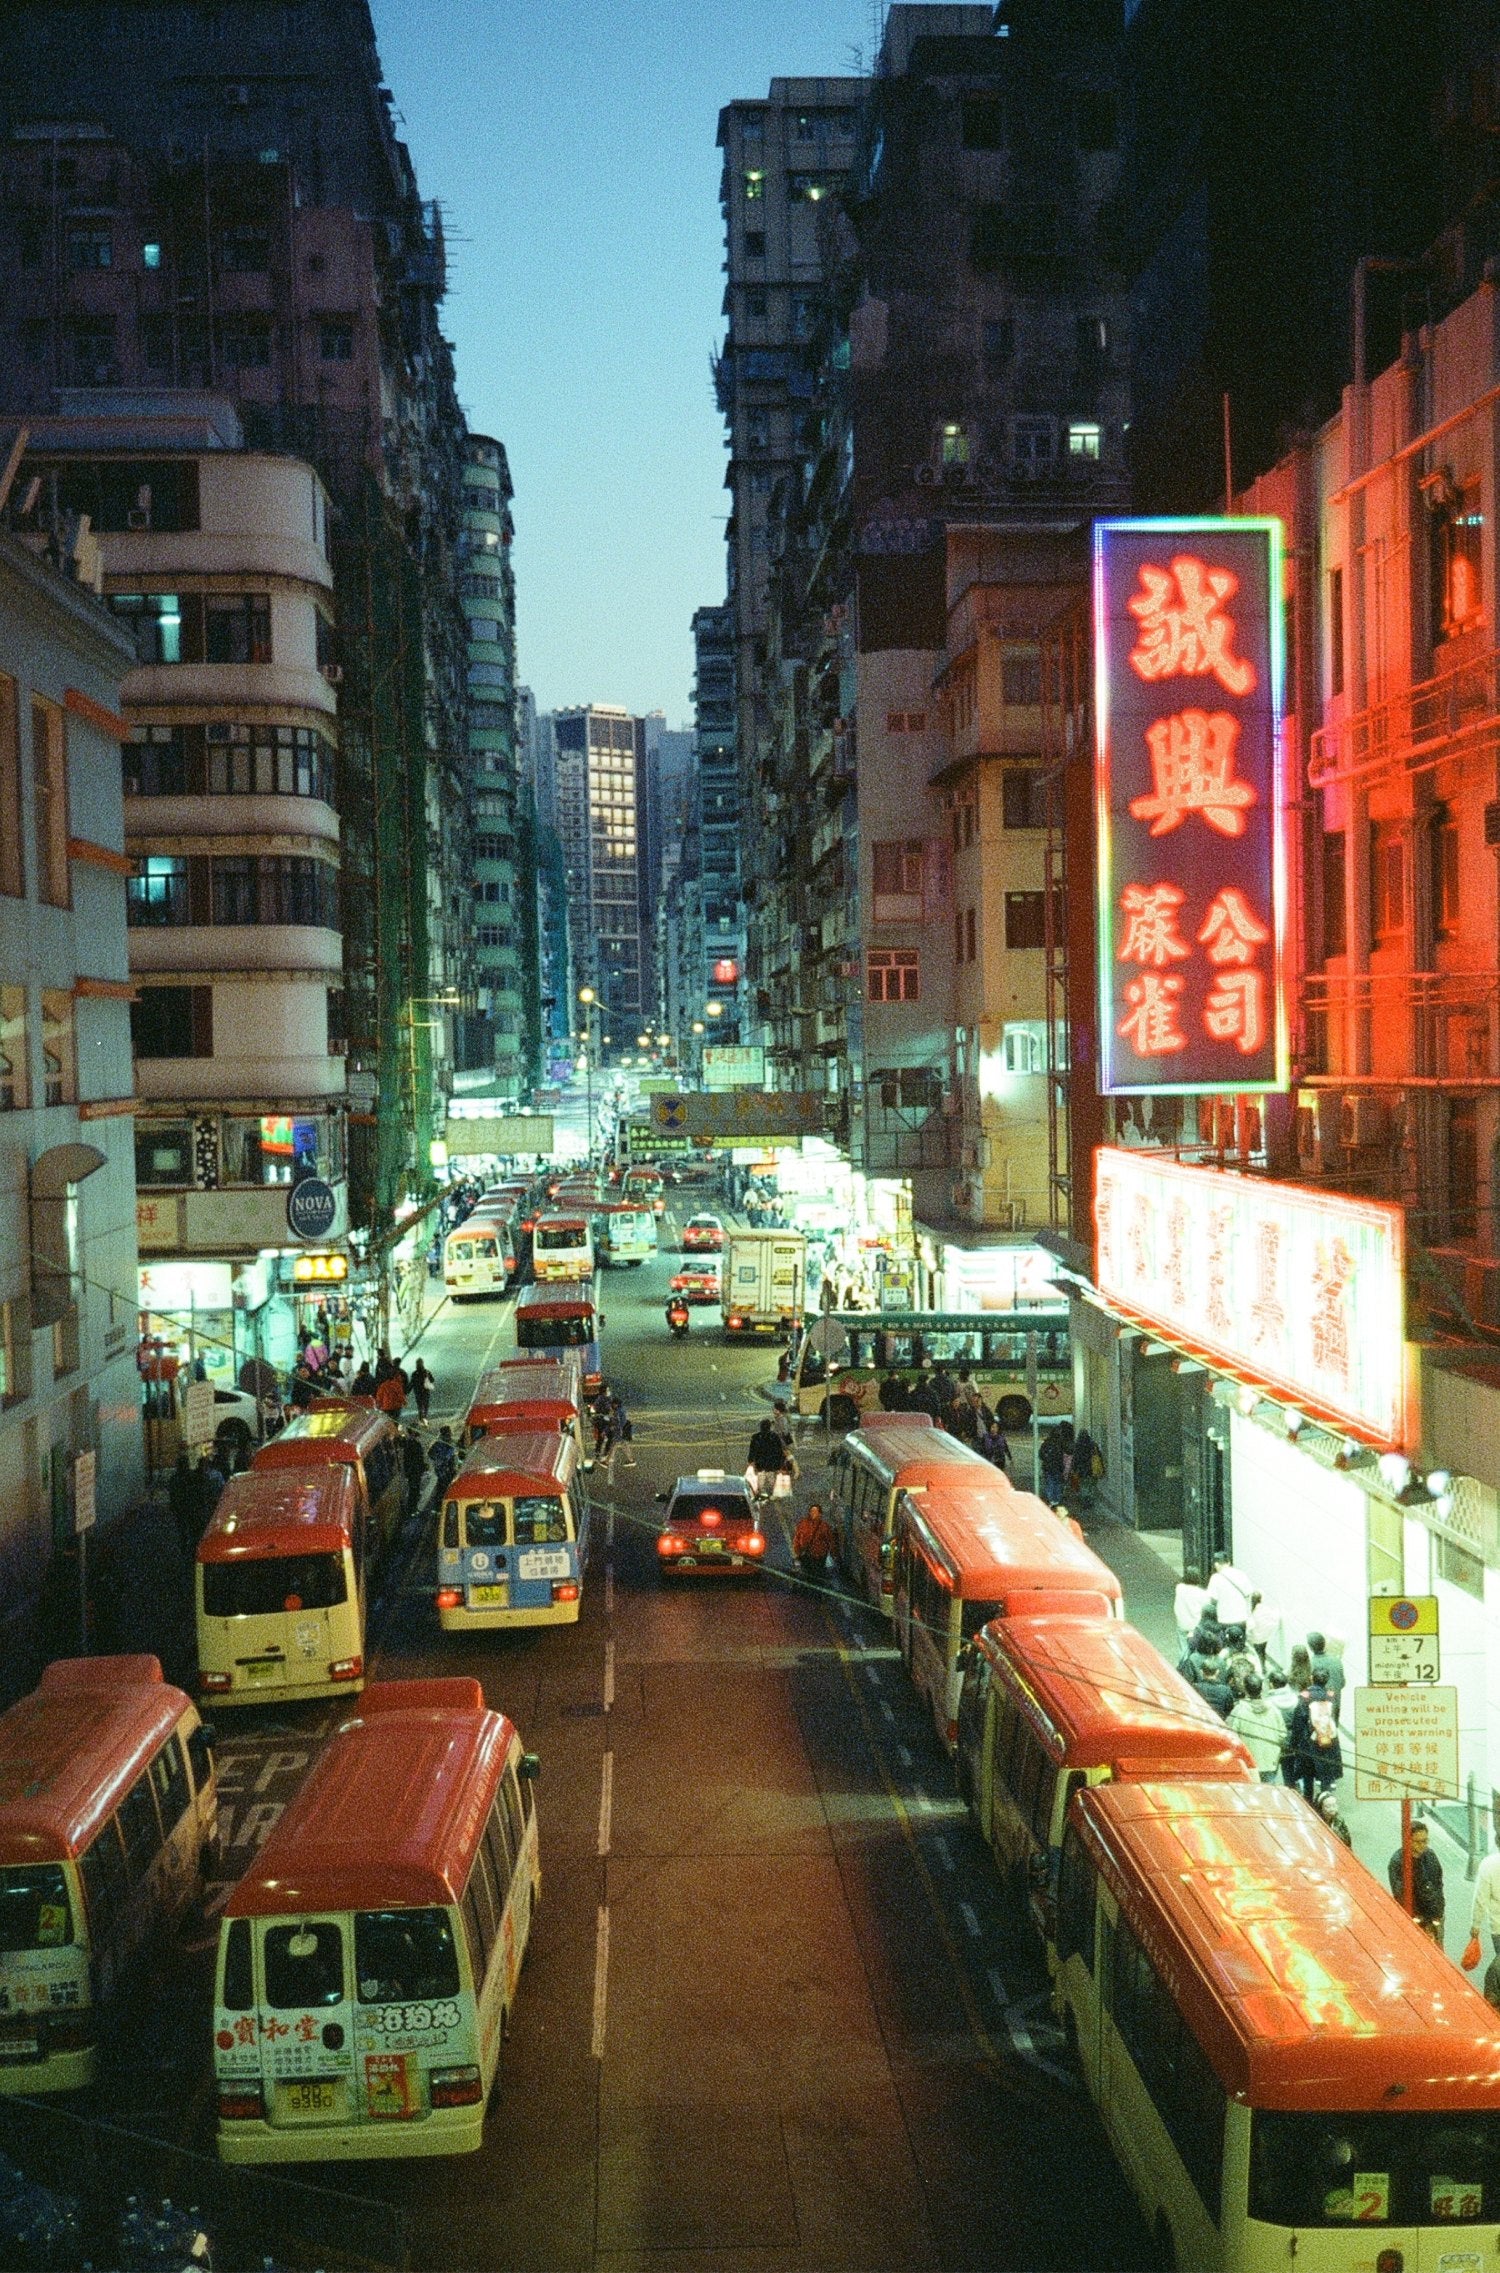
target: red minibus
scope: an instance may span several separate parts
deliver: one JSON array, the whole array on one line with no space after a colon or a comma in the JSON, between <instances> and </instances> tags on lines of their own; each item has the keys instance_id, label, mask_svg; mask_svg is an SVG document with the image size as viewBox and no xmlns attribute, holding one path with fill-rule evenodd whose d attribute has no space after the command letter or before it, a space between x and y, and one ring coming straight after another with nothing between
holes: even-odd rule
<instances>
[{"instance_id":1,"label":"red minibus","mask_svg":"<svg viewBox=\"0 0 1500 2273\"><path fill-rule=\"evenodd\" d=\"M536 1284L522 1289L514 1308L514 1323L518 1355L545 1355L565 1360L572 1354L581 1365L584 1391L591 1396L603 1382L599 1337L603 1322L590 1289L582 1285L570 1287Z\"/></svg>"},{"instance_id":2,"label":"red minibus","mask_svg":"<svg viewBox=\"0 0 1500 2273\"><path fill-rule=\"evenodd\" d=\"M1018 1492L988 1463L976 1461L974 1471L946 1477L918 1493L905 1489L898 1495L895 1521L894 1618L898 1643L917 1690L928 1700L939 1736L950 1753L956 1745L961 1649L993 1618L1062 1607L1079 1614L1124 1615L1118 1577L1086 1546L1077 1527L1033 1495Z\"/></svg>"},{"instance_id":3,"label":"red minibus","mask_svg":"<svg viewBox=\"0 0 1500 2273\"><path fill-rule=\"evenodd\" d=\"M398 1430L389 1416L365 1401L326 1400L298 1416L257 1450L252 1463L252 1473L278 1468L304 1468L326 1464L348 1467L354 1471L369 1526L370 1555L378 1564L393 1542L406 1512L405 1485Z\"/></svg>"},{"instance_id":4,"label":"red minibus","mask_svg":"<svg viewBox=\"0 0 1500 2273\"><path fill-rule=\"evenodd\" d=\"M582 1421L585 1403L578 1353L569 1351L564 1358L512 1358L484 1372L475 1387L461 1437L465 1450L487 1435L531 1433L552 1429L569 1436L576 1445L586 1469L592 1466L591 1458L585 1457Z\"/></svg>"},{"instance_id":5,"label":"red minibus","mask_svg":"<svg viewBox=\"0 0 1500 2273\"><path fill-rule=\"evenodd\" d=\"M197 1548L195 1575L200 1692L225 1704L285 1702L359 1690L365 1679L367 1517L353 1469L326 1461L304 1469L271 1466L232 1477Z\"/></svg>"},{"instance_id":6,"label":"red minibus","mask_svg":"<svg viewBox=\"0 0 1500 2273\"><path fill-rule=\"evenodd\" d=\"M863 1414L858 1428L847 1435L834 1453L828 1474L829 1518L838 1539L841 1565L872 1606L889 1617L892 1612L895 1508L902 1489L918 1495L949 1476L997 1473L979 1455L921 1413Z\"/></svg>"}]
</instances>

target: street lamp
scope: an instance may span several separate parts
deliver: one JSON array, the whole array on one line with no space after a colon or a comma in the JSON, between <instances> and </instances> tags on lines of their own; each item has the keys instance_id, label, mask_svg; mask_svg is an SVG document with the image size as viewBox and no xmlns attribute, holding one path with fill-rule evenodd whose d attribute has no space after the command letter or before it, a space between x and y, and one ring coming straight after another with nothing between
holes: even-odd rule
<instances>
[{"instance_id":1,"label":"street lamp","mask_svg":"<svg viewBox=\"0 0 1500 2273\"><path fill-rule=\"evenodd\" d=\"M583 1052L586 1075L586 1160L591 1164L594 1144L593 1065L591 1019L597 1003L596 990L586 985L578 990L577 1000L584 1009L585 1027L581 1036L584 1046Z\"/></svg>"}]
</instances>

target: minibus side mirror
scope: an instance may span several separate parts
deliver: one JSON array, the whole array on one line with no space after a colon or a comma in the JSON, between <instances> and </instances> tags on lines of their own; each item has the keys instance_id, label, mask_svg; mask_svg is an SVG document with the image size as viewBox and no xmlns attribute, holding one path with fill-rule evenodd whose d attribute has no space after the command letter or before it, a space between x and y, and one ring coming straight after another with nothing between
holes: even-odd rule
<instances>
[{"instance_id":1,"label":"minibus side mirror","mask_svg":"<svg viewBox=\"0 0 1500 2273\"><path fill-rule=\"evenodd\" d=\"M532 1752L524 1752L519 1763L519 1774L528 1781L534 1781L539 1778L541 1770L540 1756Z\"/></svg>"}]
</instances>

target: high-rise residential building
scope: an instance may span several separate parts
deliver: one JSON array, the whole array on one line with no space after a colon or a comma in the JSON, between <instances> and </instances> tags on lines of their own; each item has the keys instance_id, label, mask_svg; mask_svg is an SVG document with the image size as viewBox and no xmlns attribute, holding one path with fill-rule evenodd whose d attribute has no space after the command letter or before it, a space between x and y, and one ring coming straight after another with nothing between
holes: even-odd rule
<instances>
[{"instance_id":1,"label":"high-rise residential building","mask_svg":"<svg viewBox=\"0 0 1500 2273\"><path fill-rule=\"evenodd\" d=\"M504 445L490 437L470 434L465 468L462 597L469 635L469 696L470 814L478 922L474 940L478 1034L470 1062L492 1068L502 1092L517 1093L529 1069L522 984L524 934L516 712L512 488Z\"/></svg>"},{"instance_id":2,"label":"high-rise residential building","mask_svg":"<svg viewBox=\"0 0 1500 2273\"><path fill-rule=\"evenodd\" d=\"M0 532L0 1698L29 1687L46 1656L77 1646L77 1575L64 1578L61 1560L73 1550L80 1492L92 1492L103 1531L135 1505L144 1484L140 1381L136 1366L136 1252L125 874L118 688L134 657L129 637L93 594Z\"/></svg>"},{"instance_id":3,"label":"high-rise residential building","mask_svg":"<svg viewBox=\"0 0 1500 2273\"><path fill-rule=\"evenodd\" d=\"M331 541L339 645L323 666L340 689L338 749L345 894L345 1006L351 1098L350 1205L355 1227L386 1226L400 1197L429 1181L428 1146L452 1068L456 1014L472 993L473 888L468 862L466 633L458 592L465 431L438 314L446 283L441 214L420 193L380 70L367 0L276 6L225 0L202 17L166 0L20 0L0 14L0 135L6 143L6 195L0 207L0 416L67 410L70 390L188 388L232 394L251 449L288 451L314 466L335 506Z\"/></svg>"},{"instance_id":4,"label":"high-rise residential building","mask_svg":"<svg viewBox=\"0 0 1500 2273\"><path fill-rule=\"evenodd\" d=\"M760 968L761 878L776 859L764 795L771 702L766 651L774 494L813 442L814 341L825 258L821 223L851 164L865 83L861 78L778 79L763 99L734 101L720 113L717 138L723 157L720 191L726 245L725 340L716 365L719 404L728 426L730 515L727 531L727 602L734 628L736 735L746 837L746 889L752 970Z\"/></svg>"},{"instance_id":5,"label":"high-rise residential building","mask_svg":"<svg viewBox=\"0 0 1500 2273\"><path fill-rule=\"evenodd\" d=\"M532 690L522 687L519 694L518 729L523 777L523 813L529 841L529 857L524 866L532 887L532 907L528 919L535 933L537 985L534 996L535 1080L550 1084L564 1074L573 1059L573 1006L578 982L574 979L574 933L570 916L567 866L558 825L558 804L553 727L550 714L538 714Z\"/></svg>"},{"instance_id":6,"label":"high-rise residential building","mask_svg":"<svg viewBox=\"0 0 1500 2273\"><path fill-rule=\"evenodd\" d=\"M695 661L694 698L695 711L697 872L700 884L701 1005L691 1016L701 1018L710 998L721 1006L714 1026L722 1042L741 1039L745 952L741 849L743 807L735 737L735 645L732 613L727 606L699 608L692 619Z\"/></svg>"},{"instance_id":7,"label":"high-rise residential building","mask_svg":"<svg viewBox=\"0 0 1500 2273\"><path fill-rule=\"evenodd\" d=\"M632 1050L643 1020L655 1015L649 928L655 909L643 913L644 813L646 798L645 720L615 706L591 705L551 713L558 822L571 906L575 992L585 984L593 988L599 1005L593 1016L601 1046Z\"/></svg>"},{"instance_id":8,"label":"high-rise residential building","mask_svg":"<svg viewBox=\"0 0 1500 2273\"><path fill-rule=\"evenodd\" d=\"M211 1378L229 1387L252 1356L290 1365L324 1284L299 1284L294 1269L302 1244L288 1227L288 1191L316 1176L334 1195L325 1237L342 1249L348 1228L347 1115L336 693L320 665L334 647L327 492L304 461L245 450L238 416L227 398L167 391L155 396L94 395L90 412L33 421L18 481L21 531L56 551L81 523L97 541L105 600L133 641L134 659L121 688L129 933L143 1310L150 1330L202 1359Z\"/></svg>"}]
</instances>

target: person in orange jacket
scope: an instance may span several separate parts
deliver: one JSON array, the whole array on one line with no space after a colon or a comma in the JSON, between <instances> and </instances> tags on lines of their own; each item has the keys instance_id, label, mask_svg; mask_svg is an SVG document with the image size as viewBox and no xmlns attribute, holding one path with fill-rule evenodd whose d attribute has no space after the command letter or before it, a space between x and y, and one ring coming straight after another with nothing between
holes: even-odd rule
<instances>
[{"instance_id":1,"label":"person in orange jacket","mask_svg":"<svg viewBox=\"0 0 1500 2273\"><path fill-rule=\"evenodd\" d=\"M804 1576L810 1579L826 1578L828 1563L835 1553L835 1538L819 1503L814 1501L796 1527L793 1537L793 1554Z\"/></svg>"},{"instance_id":2,"label":"person in orange jacket","mask_svg":"<svg viewBox=\"0 0 1500 2273\"><path fill-rule=\"evenodd\" d=\"M375 1403L378 1409L386 1413L393 1419L399 1419L406 1401L407 1391L407 1378L398 1365L375 1388Z\"/></svg>"}]
</instances>

